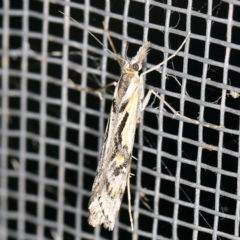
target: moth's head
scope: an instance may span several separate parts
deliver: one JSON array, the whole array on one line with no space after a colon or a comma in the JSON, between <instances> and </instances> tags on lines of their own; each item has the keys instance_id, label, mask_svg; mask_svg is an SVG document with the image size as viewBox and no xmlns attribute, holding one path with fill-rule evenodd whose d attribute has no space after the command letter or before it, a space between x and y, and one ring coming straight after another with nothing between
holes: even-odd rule
<instances>
[{"instance_id":1,"label":"moth's head","mask_svg":"<svg viewBox=\"0 0 240 240\"><path fill-rule=\"evenodd\" d=\"M150 45L150 42L146 42L142 47L140 47L135 57L134 57L129 61L127 62L125 66L127 65L127 67L128 67L135 71L140 71L142 68L142 63L144 59L148 53Z\"/></svg>"}]
</instances>

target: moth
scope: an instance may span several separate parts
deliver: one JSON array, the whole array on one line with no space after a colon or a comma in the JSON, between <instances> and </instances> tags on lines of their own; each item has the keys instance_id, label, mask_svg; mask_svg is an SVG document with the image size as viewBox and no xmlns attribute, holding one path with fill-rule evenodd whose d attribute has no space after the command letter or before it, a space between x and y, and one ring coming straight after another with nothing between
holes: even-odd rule
<instances>
[{"instance_id":1,"label":"moth","mask_svg":"<svg viewBox=\"0 0 240 240\"><path fill-rule=\"evenodd\" d=\"M88 220L89 224L95 227L102 224L106 228L112 231L116 220L125 190L128 178L129 178L132 155L136 126L141 120L141 102L143 94L143 86L138 73L142 67L142 62L147 54L150 45L149 41L140 48L135 57L134 57L122 67L122 74L116 86L114 93L113 101L107 125L100 159L92 189L91 196L89 202L89 216Z\"/></svg>"},{"instance_id":2,"label":"moth","mask_svg":"<svg viewBox=\"0 0 240 240\"><path fill-rule=\"evenodd\" d=\"M125 189L130 176L130 170L136 126L141 120L141 114L148 102L152 93L160 98L160 96L151 90L148 93L144 100L144 87L143 76L147 73L157 69L164 63L177 54L185 43L190 33L189 33L186 39L175 53L163 62L146 71L139 75L139 72L142 68L142 62L147 55L149 50L150 44L149 42L144 43L142 47L140 47L135 57L133 57L130 61L126 61L123 67L121 76L115 88L110 114L107 125L102 150L93 185L88 207L89 212L88 223L94 227L103 224L104 228L108 228L109 230L113 230L120 207ZM132 230L133 228L132 218L130 210L130 219Z\"/></svg>"},{"instance_id":3,"label":"moth","mask_svg":"<svg viewBox=\"0 0 240 240\"><path fill-rule=\"evenodd\" d=\"M180 114L174 109L160 96L154 90L149 90L144 99L144 75L158 69L162 65L177 55L188 39L191 33L189 32L179 48L169 57L157 65L139 74L142 67L142 62L149 52L150 43L147 42L140 47L136 55L130 61L123 59L117 55L116 51L112 52L103 45L92 33L88 31L91 36L104 47L107 51L116 56L122 71L121 77L115 86L113 101L105 133L104 141L99 162L96 173L95 179L93 185L88 207L89 214L88 221L91 226L96 227L103 224L104 227L113 230L117 216L119 211L126 185L128 185L128 205L131 227L133 231L133 222L131 212L130 183L130 170L135 133L137 124L141 122L141 117L142 113L149 101L152 94L161 100L173 113L174 117L178 117L194 124L200 124L206 127L217 129L221 129L225 127L203 122L186 117ZM101 91L106 87L102 87L96 90L86 89L77 86L72 82L70 82L76 89L88 92L94 92L98 94L101 100ZM83 28L85 27L66 14L59 12L71 19ZM125 63L123 67L119 61L121 58ZM108 35L109 42L113 46L110 36ZM114 85L111 83L106 86Z\"/></svg>"}]
</instances>

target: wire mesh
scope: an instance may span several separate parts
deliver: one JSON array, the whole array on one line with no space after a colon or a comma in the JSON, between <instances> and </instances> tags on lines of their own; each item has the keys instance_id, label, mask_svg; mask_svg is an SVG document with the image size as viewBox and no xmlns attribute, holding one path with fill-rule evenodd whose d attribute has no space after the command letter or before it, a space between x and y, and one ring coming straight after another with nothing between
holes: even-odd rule
<instances>
[{"instance_id":1,"label":"wire mesh","mask_svg":"<svg viewBox=\"0 0 240 240\"><path fill-rule=\"evenodd\" d=\"M1 121L0 216L0 239L155 239L239 239L240 178L239 165L239 122L240 66L238 58L240 47L240 2L235 0L209 1L152 1L148 0L124 1L25 1L12 1L4 0L1 4L1 83L0 96L1 102L0 117ZM144 64L145 69L157 64L175 52L190 30L190 39L176 57L146 77L146 90L153 89L164 97L167 102L184 116L224 128L206 127L202 124L196 125L180 117L175 118L171 111L153 96L137 129L133 154L138 160L133 160L131 186L134 231L131 232L128 213L127 196L125 196L113 231L109 232L101 227L93 228L87 224L88 201L98 162L106 124L112 100L113 87L103 92L101 102L97 94L76 90L70 85L69 79L83 88L97 88L120 78L120 69L113 56L109 53L88 34L90 30L105 46L109 46L102 22L106 23L119 54L126 57L126 48L129 42L127 56L134 56L143 42L151 41L151 50ZM69 19L67 14L83 24L84 28Z\"/></svg>"}]
</instances>

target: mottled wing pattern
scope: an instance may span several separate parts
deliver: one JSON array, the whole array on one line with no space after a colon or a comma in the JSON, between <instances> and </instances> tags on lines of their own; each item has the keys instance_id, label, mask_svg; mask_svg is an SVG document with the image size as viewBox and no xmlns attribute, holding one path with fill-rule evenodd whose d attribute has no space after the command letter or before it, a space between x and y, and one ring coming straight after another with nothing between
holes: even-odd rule
<instances>
[{"instance_id":1,"label":"mottled wing pattern","mask_svg":"<svg viewBox=\"0 0 240 240\"><path fill-rule=\"evenodd\" d=\"M122 75L115 89L111 111L107 126L101 155L95 178L89 203L89 214L88 223L94 227L98 226L102 224L106 228L113 230L125 190L127 182L129 176L136 125L140 120L140 106L139 102L142 95L142 90L143 86L139 82L139 77L138 72L141 68L142 62L148 52L149 44L147 41L139 50L136 56L124 65L122 71Z\"/></svg>"},{"instance_id":2,"label":"mottled wing pattern","mask_svg":"<svg viewBox=\"0 0 240 240\"><path fill-rule=\"evenodd\" d=\"M131 158L136 126L136 116L138 109L138 86L139 82L138 79L132 78L124 78L124 73L115 89L114 99L111 114L109 118L104 140L104 145L102 151L101 157L97 171L95 180L93 185L91 197L89 203L89 223L93 226L97 226L103 224L105 228L113 229L119 210L125 190L128 176L130 172ZM111 136L106 135L111 133Z\"/></svg>"}]
</instances>

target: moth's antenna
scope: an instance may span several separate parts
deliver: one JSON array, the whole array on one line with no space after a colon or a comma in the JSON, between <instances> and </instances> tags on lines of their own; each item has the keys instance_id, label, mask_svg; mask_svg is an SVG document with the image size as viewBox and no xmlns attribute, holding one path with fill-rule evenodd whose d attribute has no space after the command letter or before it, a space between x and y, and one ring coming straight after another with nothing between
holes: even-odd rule
<instances>
[{"instance_id":1,"label":"moth's antenna","mask_svg":"<svg viewBox=\"0 0 240 240\"><path fill-rule=\"evenodd\" d=\"M107 35L108 40L115 55L118 55L114 45L112 41L111 37L107 28L104 21L102 23ZM122 69L122 64L119 57L115 60L117 60L119 64L121 69Z\"/></svg>"},{"instance_id":2,"label":"moth's antenna","mask_svg":"<svg viewBox=\"0 0 240 240\"><path fill-rule=\"evenodd\" d=\"M140 75L144 75L155 70L156 70L162 65L167 62L178 54L178 53L184 45L190 36L191 32L189 32L184 40L180 46L173 54L163 61L157 65L147 70Z\"/></svg>"},{"instance_id":3,"label":"moth's antenna","mask_svg":"<svg viewBox=\"0 0 240 240\"><path fill-rule=\"evenodd\" d=\"M129 42L126 42L125 56L127 59L127 55L129 44Z\"/></svg>"},{"instance_id":4,"label":"moth's antenna","mask_svg":"<svg viewBox=\"0 0 240 240\"><path fill-rule=\"evenodd\" d=\"M126 60L120 57L113 52L108 49L108 48L104 46L98 38L93 35L95 34L93 34L89 31L87 32L102 46L110 53L117 57L118 58L124 61L124 62L128 62ZM85 27L70 16L60 11L59 11L60 13L68 17L74 22L79 25L83 28Z\"/></svg>"}]
</instances>

